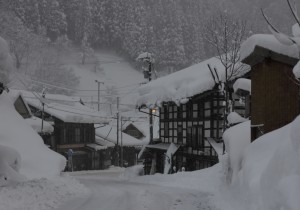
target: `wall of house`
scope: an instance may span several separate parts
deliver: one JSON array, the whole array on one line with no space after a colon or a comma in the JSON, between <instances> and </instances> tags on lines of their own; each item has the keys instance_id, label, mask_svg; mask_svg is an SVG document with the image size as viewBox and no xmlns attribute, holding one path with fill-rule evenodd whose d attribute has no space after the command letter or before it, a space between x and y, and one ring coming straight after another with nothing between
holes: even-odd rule
<instances>
[{"instance_id":1,"label":"wall of house","mask_svg":"<svg viewBox=\"0 0 300 210\"><path fill-rule=\"evenodd\" d=\"M57 142L57 145L78 144L94 143L95 141L95 133L94 124L90 123L65 123L61 121L57 120L55 120L54 130L56 142Z\"/></svg>"},{"instance_id":2,"label":"wall of house","mask_svg":"<svg viewBox=\"0 0 300 210\"><path fill-rule=\"evenodd\" d=\"M292 72L292 66L266 58L264 61L252 67L251 76L252 84L251 107L251 118L252 122L251 137L252 141L261 135L260 130L266 133L279 128L293 121L296 116L299 115L299 87L293 80L294 76ZM256 126L263 124L263 126L258 127Z\"/></svg>"},{"instance_id":3,"label":"wall of house","mask_svg":"<svg viewBox=\"0 0 300 210\"><path fill-rule=\"evenodd\" d=\"M213 165L217 162L217 154L206 139L206 137L211 137L217 140L221 140L222 136L224 103L224 97L217 91L210 91L194 97L186 104L180 105L179 107L172 103L165 103L160 110L160 138L163 143L173 143L181 145L181 152L176 153L177 158L175 162L177 163L178 167L187 166L189 163L188 170L194 170L199 169ZM198 162L197 161L208 163L203 163L195 164L190 162Z\"/></svg>"}]
</instances>

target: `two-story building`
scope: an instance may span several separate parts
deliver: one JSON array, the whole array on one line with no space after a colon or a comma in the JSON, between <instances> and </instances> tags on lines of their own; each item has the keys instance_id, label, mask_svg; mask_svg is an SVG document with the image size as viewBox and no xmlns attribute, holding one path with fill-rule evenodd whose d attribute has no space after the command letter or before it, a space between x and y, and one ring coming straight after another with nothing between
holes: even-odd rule
<instances>
[{"instance_id":1,"label":"two-story building","mask_svg":"<svg viewBox=\"0 0 300 210\"><path fill-rule=\"evenodd\" d=\"M222 135L224 128L224 119L225 97L219 83L215 82L217 77L221 83L225 81L225 68L217 58L212 58L182 70L150 82L139 89L140 97L138 103L138 107L152 108L159 107L159 118L160 122L159 137L160 142L156 144L147 145L148 151L152 159L151 173L159 172L163 173L166 160L172 163L172 169L176 167L176 170L184 169L190 171L210 167L218 162L218 156L217 152L223 151ZM175 144L179 149L170 157L166 157L167 150L169 149L171 143ZM217 71L213 72L209 69L208 64Z\"/></svg>"}]
</instances>

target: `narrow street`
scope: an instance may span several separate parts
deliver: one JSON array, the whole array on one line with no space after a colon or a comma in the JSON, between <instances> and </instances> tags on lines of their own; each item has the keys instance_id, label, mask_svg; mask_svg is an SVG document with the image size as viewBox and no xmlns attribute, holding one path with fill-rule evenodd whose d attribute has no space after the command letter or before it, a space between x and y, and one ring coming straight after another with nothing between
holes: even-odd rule
<instances>
[{"instance_id":1,"label":"narrow street","mask_svg":"<svg viewBox=\"0 0 300 210\"><path fill-rule=\"evenodd\" d=\"M61 206L58 210L144 210L194 210L199 209L204 210L213 208L207 207L208 195L200 192L186 189L165 187L155 185L136 183L129 182L118 178L118 173L114 172L110 173L100 173L95 174L73 175L81 181L91 192L84 198L75 199L68 202Z\"/></svg>"}]
</instances>

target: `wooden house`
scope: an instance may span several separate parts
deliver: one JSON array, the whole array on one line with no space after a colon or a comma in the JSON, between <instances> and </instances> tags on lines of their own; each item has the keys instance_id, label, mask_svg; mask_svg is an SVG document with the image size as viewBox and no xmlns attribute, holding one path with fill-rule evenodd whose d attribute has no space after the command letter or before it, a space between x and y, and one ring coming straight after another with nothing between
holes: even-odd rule
<instances>
[{"instance_id":1,"label":"wooden house","mask_svg":"<svg viewBox=\"0 0 300 210\"><path fill-rule=\"evenodd\" d=\"M96 129L96 133L97 141L99 144L103 144L103 140L104 141L109 142L114 145L114 147L112 151L112 164L117 165L121 165L125 167L136 165L138 160L138 154L144 144L145 146L148 142L146 138L140 139L134 137L124 132L119 132L119 140L117 134L117 129L116 125L108 125ZM99 142L99 138L102 141L102 142ZM134 126L135 130L136 132L136 126ZM129 128L133 128L131 125ZM123 160L123 164L122 162L121 160Z\"/></svg>"},{"instance_id":2,"label":"wooden house","mask_svg":"<svg viewBox=\"0 0 300 210\"><path fill-rule=\"evenodd\" d=\"M84 170L101 169L100 164L94 163L103 161L101 155L103 148L97 147L98 146L95 142L95 124L107 123L102 114L81 104L79 100L65 96L47 94L43 100L28 92L24 92L24 96L29 105L33 114L40 117L43 113L45 121L52 122L54 129L54 141L51 142L51 148L57 152L65 156L72 164L68 164L67 170Z\"/></svg>"},{"instance_id":3,"label":"wooden house","mask_svg":"<svg viewBox=\"0 0 300 210\"><path fill-rule=\"evenodd\" d=\"M175 144L179 148L168 161L172 163L172 169L175 165L177 171L183 168L189 171L210 167L218 162L218 154L223 152L222 136L224 127L224 114L225 98L223 93L214 79L216 76L209 71L208 64L217 69L218 76L222 82L225 77L225 69L217 58L212 58L198 64L150 82L139 89L140 97L138 102L138 106L143 107L159 107L159 118L160 122L159 131L159 136L160 143L147 146L148 150L146 160L152 159L152 161L147 161L146 165L151 164L151 170L147 169L145 173L149 172L154 173L156 172L163 173L166 160L166 154L171 143Z\"/></svg>"},{"instance_id":4,"label":"wooden house","mask_svg":"<svg viewBox=\"0 0 300 210\"><path fill-rule=\"evenodd\" d=\"M26 123L30 125L42 138L44 141L44 143L50 147L52 141L53 142L54 141L53 130L53 126L49 123L46 121L42 121L42 119L38 117L33 116L30 108L23 96L20 90L11 90L9 91L9 95L12 99L14 103L14 106L17 112L25 119ZM43 125L43 130L42 127L42 123Z\"/></svg>"},{"instance_id":5,"label":"wooden house","mask_svg":"<svg viewBox=\"0 0 300 210\"><path fill-rule=\"evenodd\" d=\"M279 128L293 121L300 112L299 93L300 87L293 73L293 68L299 59L295 57L290 53L293 49L284 50L289 47L281 44L271 35L258 36L254 35L245 42L248 49L251 47L252 51L246 54L243 59L244 63L251 65L251 108L251 140L253 141L261 135ZM295 56L299 56L296 52ZM273 48L269 49L270 45Z\"/></svg>"}]
</instances>

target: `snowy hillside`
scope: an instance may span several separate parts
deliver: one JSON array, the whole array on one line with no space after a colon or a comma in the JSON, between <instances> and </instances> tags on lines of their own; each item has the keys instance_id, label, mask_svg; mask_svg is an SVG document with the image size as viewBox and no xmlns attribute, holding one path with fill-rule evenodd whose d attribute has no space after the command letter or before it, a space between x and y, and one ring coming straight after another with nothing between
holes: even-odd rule
<instances>
[{"instance_id":1,"label":"snowy hillside","mask_svg":"<svg viewBox=\"0 0 300 210\"><path fill-rule=\"evenodd\" d=\"M89 104L93 103L93 107L97 110L98 94L98 85L95 80L102 82L100 85L100 104L110 111L108 107L110 103L114 103L116 107L116 96L120 97L120 108L123 109L129 108L130 109L135 108L135 103L137 95L136 90L145 80L143 74L137 70L122 58L111 52L97 51L94 55L87 60L86 64L82 65L78 60L78 56L76 53L66 56L63 62L68 66L72 68L74 72L79 78L80 82L77 88L78 90L76 94L81 97L83 101Z\"/></svg>"}]
</instances>

